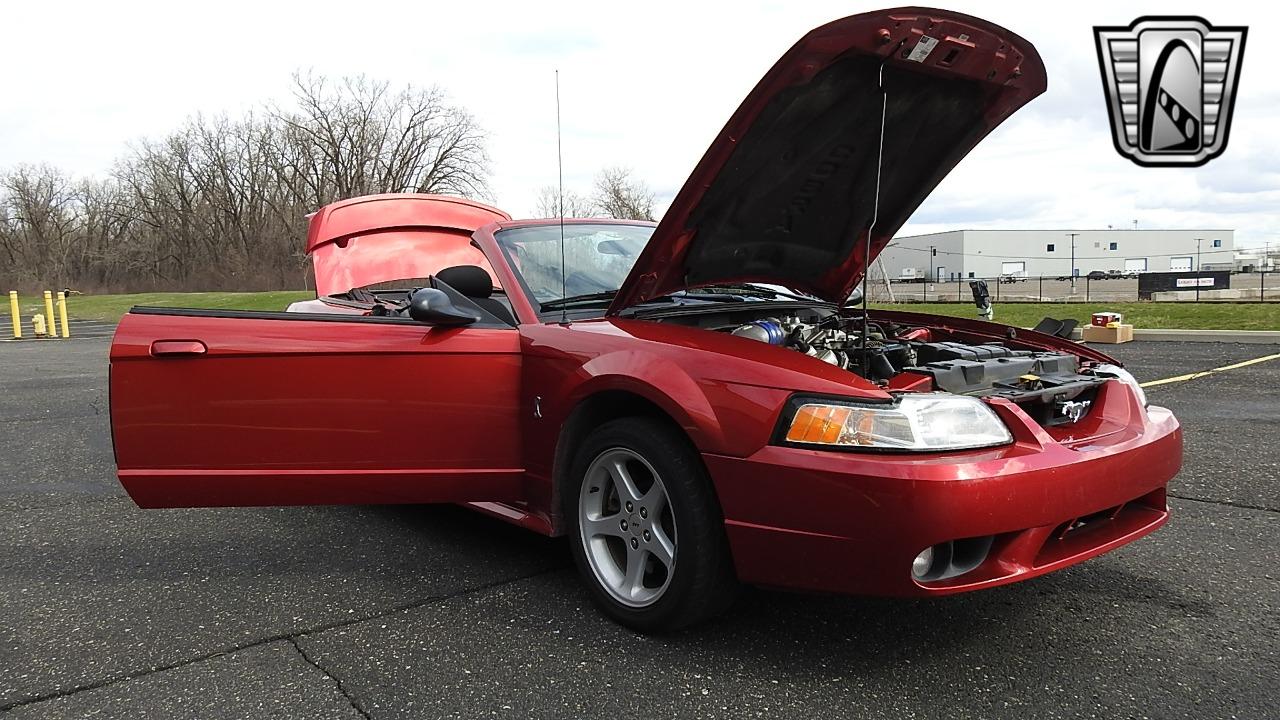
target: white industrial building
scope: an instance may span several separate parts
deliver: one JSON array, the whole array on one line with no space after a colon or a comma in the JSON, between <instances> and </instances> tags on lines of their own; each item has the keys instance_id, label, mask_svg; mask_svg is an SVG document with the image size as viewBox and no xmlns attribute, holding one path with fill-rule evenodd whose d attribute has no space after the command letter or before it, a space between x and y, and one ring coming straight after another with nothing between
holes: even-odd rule
<instances>
[{"instance_id":1,"label":"white industrial building","mask_svg":"<svg viewBox=\"0 0 1280 720\"><path fill-rule=\"evenodd\" d=\"M1095 270L1127 273L1234 269L1234 231L1218 229L1191 230L973 230L968 229L894 238L880 255L880 266L891 280L928 278L943 281L971 278L995 278L1000 276L1051 277L1084 276Z\"/></svg>"}]
</instances>

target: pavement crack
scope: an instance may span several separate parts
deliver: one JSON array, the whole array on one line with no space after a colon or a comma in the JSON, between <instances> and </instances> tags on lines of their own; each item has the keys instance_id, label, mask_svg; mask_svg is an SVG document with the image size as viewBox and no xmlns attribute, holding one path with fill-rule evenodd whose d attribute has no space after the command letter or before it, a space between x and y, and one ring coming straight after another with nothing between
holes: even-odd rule
<instances>
[{"instance_id":1,"label":"pavement crack","mask_svg":"<svg viewBox=\"0 0 1280 720\"><path fill-rule=\"evenodd\" d=\"M16 708L49 701L126 682L154 674L181 668L226 656L244 650L278 641L288 639L284 636L273 636L195 657L136 671L121 674L45 694L32 696L0 705L0 714Z\"/></svg>"},{"instance_id":2,"label":"pavement crack","mask_svg":"<svg viewBox=\"0 0 1280 720\"><path fill-rule=\"evenodd\" d=\"M520 575L464 588L455 592L430 596L357 617L323 624L291 633L275 634L190 658L112 676L87 683L7 702L0 702L0 715L19 707L41 703L130 681L154 674L181 668L222 657L275 642L285 641L302 651L295 639L325 631L347 627L397 614L438 602L473 594L481 593L494 588L519 582L562 570L567 566L561 564ZM371 717L352 702L353 706L366 718ZM325 672L323 668L307 659L309 663ZM339 682L339 689L346 693Z\"/></svg>"},{"instance_id":3,"label":"pavement crack","mask_svg":"<svg viewBox=\"0 0 1280 720\"><path fill-rule=\"evenodd\" d=\"M294 636L287 639L306 663L314 667L334 683L337 689L357 713L367 720L372 720L372 716L360 705L343 684L342 680L309 656L302 646Z\"/></svg>"},{"instance_id":4,"label":"pavement crack","mask_svg":"<svg viewBox=\"0 0 1280 720\"><path fill-rule=\"evenodd\" d=\"M1209 499L1183 495L1168 493L1168 497L1195 502L1207 504L1211 504L1236 508L1260 511L1272 513L1280 513L1280 508L1248 504L1231 501Z\"/></svg>"}]
</instances>

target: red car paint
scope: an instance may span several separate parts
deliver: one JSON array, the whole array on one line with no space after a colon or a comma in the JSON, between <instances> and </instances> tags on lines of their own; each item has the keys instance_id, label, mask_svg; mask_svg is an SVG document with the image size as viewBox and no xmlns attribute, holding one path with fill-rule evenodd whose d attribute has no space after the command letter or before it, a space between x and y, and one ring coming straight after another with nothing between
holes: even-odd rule
<instances>
[{"instance_id":1,"label":"red car paint","mask_svg":"<svg viewBox=\"0 0 1280 720\"><path fill-rule=\"evenodd\" d=\"M556 221L509 222L501 211L434 198L385 196L338 205L375 210L343 217L330 206L313 218L309 242L325 292L405 277L453 263L454 254L390 261L373 238L405 252L439 246L442 227L452 250L465 246L506 292L517 327L432 328L409 320L345 314L136 309L122 319L111 349L111 413L120 482L141 507L308 504L461 502L545 534L561 534L560 497L566 485L566 445L587 407L623 413L642 406L671 418L702 457L719 499L737 572L748 583L809 590L904 595L944 594L1011 582L1082 561L1152 531L1167 520L1163 489L1181 463L1181 429L1167 409L1141 407L1134 392L1116 380L1103 384L1086 419L1069 426L1041 427L1008 400L989 400L1015 439L1007 446L959 452L907 454L840 452L780 446L771 442L788 401L797 393L887 401L888 390L919 389L919 378L904 377L888 389L801 353L722 333L615 315L619 309L676 284L662 261L697 274L697 185L713 183L726 158L711 150L705 158L625 285L609 316L564 324L540 318L494 238L503 229ZM813 40L814 53L788 59L820 66L832 57L873 47L880 29L905 28L912 38L933 27L974 30L944 40L1018 49L1022 74L1001 80L1015 89L987 117L1006 115L1044 86L1033 47L989 23L942 11L901 10L863 16L827 26ZM1053 350L1113 363L1102 353L1060 339L988 323L907 313L876 313L872 318L910 323L934 340L1002 341L1015 348ZM949 580L923 584L911 578L911 559L927 545L978 536L995 536L990 554L977 569ZM856 244L835 272L810 286L825 295L844 293L865 267L865 252ZM898 188L885 196L902 214L918 204L917 194ZM768 250L785 263L796 245L767 238ZM760 85L777 89L777 68ZM975 128L980 138L998 119Z\"/></svg>"},{"instance_id":2,"label":"red car paint","mask_svg":"<svg viewBox=\"0 0 1280 720\"><path fill-rule=\"evenodd\" d=\"M480 265L493 273L482 253L470 245L470 235L476 228L511 217L502 211L464 198L414 194L394 194L359 197L329 204L310 217L306 250L312 259L318 296L326 296L388 280L425 278L446 267L465 264Z\"/></svg>"}]
</instances>

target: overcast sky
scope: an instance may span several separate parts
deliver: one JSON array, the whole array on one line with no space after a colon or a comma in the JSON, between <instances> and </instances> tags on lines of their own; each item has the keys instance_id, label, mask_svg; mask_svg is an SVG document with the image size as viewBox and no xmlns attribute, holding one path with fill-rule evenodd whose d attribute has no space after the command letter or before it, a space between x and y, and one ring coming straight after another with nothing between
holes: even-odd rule
<instances>
[{"instance_id":1,"label":"overcast sky","mask_svg":"<svg viewBox=\"0 0 1280 720\"><path fill-rule=\"evenodd\" d=\"M699 3L442 3L312 2L297 4L261 1L208 3L7 2L0 23L0 103L0 168L45 161L80 175L104 174L130 141L167 132L193 112L234 114L287 96L290 72L310 68L332 76L360 73L401 84L438 85L473 114L490 135L492 202L517 216L532 214L538 188L556 182L554 69L560 68L566 188L586 191L600 165L628 165L656 191L663 209L732 111L768 67L807 30L836 18L881 7L860 2ZM1274 4L1218 1L1213 3L955 2L946 6L991 20L1028 38L1039 48L1049 74L1049 91L1020 111L970 154L921 207L901 234L960 228L1079 228L1132 227L1235 228L1238 246L1280 241L1280 72L1272 66L1265 34L1280 16ZM1142 14L1199 14L1214 24L1251 26L1227 152L1200 169L1142 169L1116 154L1110 137L1091 31L1092 24L1125 25Z\"/></svg>"}]
</instances>

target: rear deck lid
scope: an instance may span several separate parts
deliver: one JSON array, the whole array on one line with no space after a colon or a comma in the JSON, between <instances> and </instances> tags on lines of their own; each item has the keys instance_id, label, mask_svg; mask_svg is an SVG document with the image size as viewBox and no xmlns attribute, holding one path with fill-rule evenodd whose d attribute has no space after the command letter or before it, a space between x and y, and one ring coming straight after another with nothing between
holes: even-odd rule
<instances>
[{"instance_id":1,"label":"rear deck lid","mask_svg":"<svg viewBox=\"0 0 1280 720\"><path fill-rule=\"evenodd\" d=\"M327 205L311 216L306 249L313 262L317 295L322 296L343 293L355 288L398 280L424 278L453 265L478 265L489 271L490 277L495 277L483 253L471 244L471 233L490 222L510 220L510 216L498 209L459 197L423 194L384 194L349 199Z\"/></svg>"}]
</instances>

